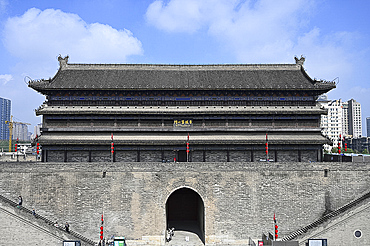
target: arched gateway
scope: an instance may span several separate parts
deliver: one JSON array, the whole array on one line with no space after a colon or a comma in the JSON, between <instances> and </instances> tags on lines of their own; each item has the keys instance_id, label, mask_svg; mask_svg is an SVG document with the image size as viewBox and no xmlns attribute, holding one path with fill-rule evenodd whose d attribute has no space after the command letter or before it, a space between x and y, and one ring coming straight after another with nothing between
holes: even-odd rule
<instances>
[{"instance_id":1,"label":"arched gateway","mask_svg":"<svg viewBox=\"0 0 370 246\"><path fill-rule=\"evenodd\" d=\"M178 189L171 194L167 200L166 205L166 218L167 228L175 228L175 234L180 231L188 232L196 234L203 243L205 242L205 230L204 219L205 215L204 208L204 203L202 199L198 193L193 190L189 188L184 187L179 189Z\"/></svg>"}]
</instances>

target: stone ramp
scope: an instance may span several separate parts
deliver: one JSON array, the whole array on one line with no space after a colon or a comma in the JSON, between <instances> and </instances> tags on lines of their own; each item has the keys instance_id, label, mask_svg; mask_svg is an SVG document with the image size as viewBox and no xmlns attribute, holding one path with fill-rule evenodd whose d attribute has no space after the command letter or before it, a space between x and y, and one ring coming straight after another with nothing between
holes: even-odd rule
<instances>
[{"instance_id":1,"label":"stone ramp","mask_svg":"<svg viewBox=\"0 0 370 246\"><path fill-rule=\"evenodd\" d=\"M6 237L0 236L0 242L4 241L5 238L7 242L11 243L22 240L29 245L47 245L45 244L54 245L50 242L61 244L63 240L77 240L86 245L95 245L95 242L72 230L68 233L65 231L63 226L59 227L54 226L54 222L38 214L32 215L32 211L23 206L19 206L16 202L12 201L0 194L0 220L4 221L6 218L7 222L3 226L9 228L6 230ZM24 243L19 245L25 245ZM22 233L18 232L22 231Z\"/></svg>"}]
</instances>

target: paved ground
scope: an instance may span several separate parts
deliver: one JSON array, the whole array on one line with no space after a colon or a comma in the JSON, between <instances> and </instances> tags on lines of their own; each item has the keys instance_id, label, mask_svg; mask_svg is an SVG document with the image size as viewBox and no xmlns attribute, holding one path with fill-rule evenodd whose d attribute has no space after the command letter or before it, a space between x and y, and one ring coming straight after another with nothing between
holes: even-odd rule
<instances>
[{"instance_id":1,"label":"paved ground","mask_svg":"<svg viewBox=\"0 0 370 246\"><path fill-rule=\"evenodd\" d=\"M182 221L180 222L176 222L172 221L170 225L170 227L174 227L175 229L174 235L171 241L166 245L180 246L184 245L189 246L203 246L204 244L201 240L199 235L201 235L200 230L198 224L190 221L186 222Z\"/></svg>"}]
</instances>

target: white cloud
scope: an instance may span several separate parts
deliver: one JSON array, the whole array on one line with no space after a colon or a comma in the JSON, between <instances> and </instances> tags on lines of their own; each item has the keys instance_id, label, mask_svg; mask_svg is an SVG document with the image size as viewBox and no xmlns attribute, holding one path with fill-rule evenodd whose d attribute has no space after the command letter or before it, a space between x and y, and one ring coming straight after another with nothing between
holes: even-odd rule
<instances>
[{"instance_id":1,"label":"white cloud","mask_svg":"<svg viewBox=\"0 0 370 246\"><path fill-rule=\"evenodd\" d=\"M157 0L150 5L147 10L146 15L148 22L160 29L170 32L178 32L193 33L202 29L206 29L209 35L215 37L233 52L238 60L245 62L257 62L258 60L268 62L274 62L284 56L293 49L298 32L307 22L308 12L313 6L312 1L301 0L289 1L262 0L258 1L226 0L205 0L201 1L193 0L171 0L165 3L163 0ZM289 61L293 60L292 56Z\"/></svg>"},{"instance_id":2,"label":"white cloud","mask_svg":"<svg viewBox=\"0 0 370 246\"><path fill-rule=\"evenodd\" d=\"M9 81L13 80L13 76L9 74L2 74L4 75L0 75L0 82L1 80L3 85L4 85L8 83Z\"/></svg>"},{"instance_id":3,"label":"white cloud","mask_svg":"<svg viewBox=\"0 0 370 246\"><path fill-rule=\"evenodd\" d=\"M167 4L160 0L157 0L148 6L148 9L146 14L147 20L160 29L168 31L183 32L187 32L192 33L200 28L204 21L206 21L204 13L202 13L204 2L195 0L179 0L171 1Z\"/></svg>"},{"instance_id":4,"label":"white cloud","mask_svg":"<svg viewBox=\"0 0 370 246\"><path fill-rule=\"evenodd\" d=\"M310 31L299 37L294 49L295 52L304 51L304 55L309 58L306 63L306 68L309 68L309 72L321 78L325 78L329 80L333 79L341 74L351 74L353 70L353 61L356 55L354 51L350 52L351 42L347 41L350 39L354 40L356 38L356 34L347 32L335 33L326 35L322 35L319 28L315 27Z\"/></svg>"},{"instance_id":5,"label":"white cloud","mask_svg":"<svg viewBox=\"0 0 370 246\"><path fill-rule=\"evenodd\" d=\"M225 49L232 53L240 62L253 63L271 63L292 62L294 56L303 54L307 56L307 61L320 59L320 61L330 64L329 70L348 69L346 58L344 46L348 46L351 33L334 33L328 37L321 35L319 28L308 28L309 21L315 11L316 5L315 0L298 0L294 1L286 0L279 1L273 0L204 0L200 1L194 0L157 0L148 7L146 14L147 21L159 29L169 32L193 33L205 30L209 36L219 41Z\"/></svg>"},{"instance_id":6,"label":"white cloud","mask_svg":"<svg viewBox=\"0 0 370 246\"><path fill-rule=\"evenodd\" d=\"M139 55L143 53L141 42L128 30L118 30L108 25L97 23L89 24L82 20L78 15L69 13L62 12L61 10L47 9L43 11L35 8L31 8L20 17L10 17L5 24L3 36L3 41L5 46L10 53L24 61L30 61L34 63L51 62L55 63L55 59L58 54L69 55L71 60L80 63L104 63L125 62L128 56L135 55Z\"/></svg>"}]
</instances>

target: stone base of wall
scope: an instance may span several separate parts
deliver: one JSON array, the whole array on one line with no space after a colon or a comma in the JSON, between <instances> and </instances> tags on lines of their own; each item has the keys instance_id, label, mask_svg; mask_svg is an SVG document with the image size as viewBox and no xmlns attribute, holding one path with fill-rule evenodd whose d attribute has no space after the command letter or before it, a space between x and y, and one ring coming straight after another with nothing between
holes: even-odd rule
<instances>
[{"instance_id":1,"label":"stone base of wall","mask_svg":"<svg viewBox=\"0 0 370 246\"><path fill-rule=\"evenodd\" d=\"M317 161L317 152L312 150L309 150L305 151L301 151L301 161L304 162L312 162Z\"/></svg>"},{"instance_id":2,"label":"stone base of wall","mask_svg":"<svg viewBox=\"0 0 370 246\"><path fill-rule=\"evenodd\" d=\"M115 161L118 162L137 162L137 151L115 151Z\"/></svg>"},{"instance_id":3,"label":"stone base of wall","mask_svg":"<svg viewBox=\"0 0 370 246\"><path fill-rule=\"evenodd\" d=\"M64 151L60 151L56 150L54 151L48 151L47 163L48 162L64 162Z\"/></svg>"},{"instance_id":4,"label":"stone base of wall","mask_svg":"<svg viewBox=\"0 0 370 246\"><path fill-rule=\"evenodd\" d=\"M265 150L194 150L189 152L189 162L255 162L266 161L267 156ZM110 162L112 157L110 151L104 150L51 150L46 150L47 152L44 162ZM175 157L178 159L179 151L163 150L116 150L114 154L114 162L173 162ZM270 150L268 156L269 160L280 162L316 162L321 160L318 157L320 156L319 150Z\"/></svg>"},{"instance_id":5,"label":"stone base of wall","mask_svg":"<svg viewBox=\"0 0 370 246\"><path fill-rule=\"evenodd\" d=\"M81 150L82 151L67 151L67 162L88 162L89 160L89 153L90 152Z\"/></svg>"}]
</instances>

